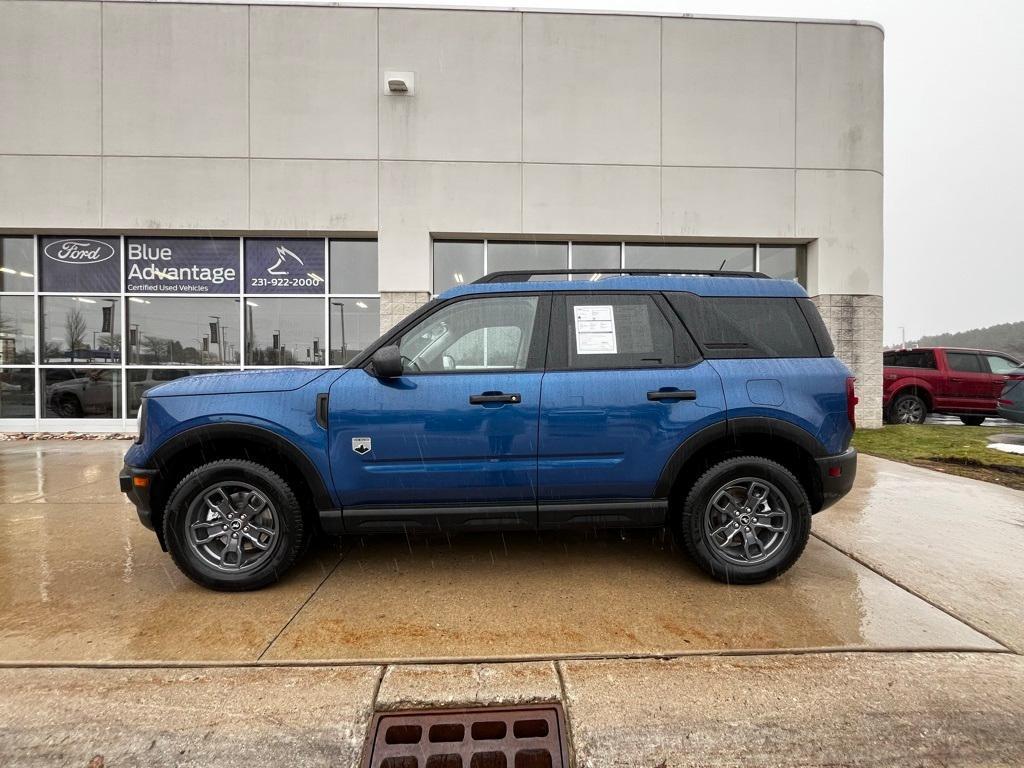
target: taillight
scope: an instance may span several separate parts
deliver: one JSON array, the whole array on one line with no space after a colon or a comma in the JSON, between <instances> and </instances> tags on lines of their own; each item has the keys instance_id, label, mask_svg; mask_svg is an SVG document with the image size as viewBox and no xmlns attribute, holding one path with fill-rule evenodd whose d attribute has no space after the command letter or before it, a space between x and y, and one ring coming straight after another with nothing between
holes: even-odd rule
<instances>
[{"instance_id":1,"label":"taillight","mask_svg":"<svg viewBox=\"0 0 1024 768\"><path fill-rule=\"evenodd\" d=\"M855 407L859 401L855 392L855 377L847 377L846 382L847 408L847 416L852 429L856 429L856 424Z\"/></svg>"}]
</instances>

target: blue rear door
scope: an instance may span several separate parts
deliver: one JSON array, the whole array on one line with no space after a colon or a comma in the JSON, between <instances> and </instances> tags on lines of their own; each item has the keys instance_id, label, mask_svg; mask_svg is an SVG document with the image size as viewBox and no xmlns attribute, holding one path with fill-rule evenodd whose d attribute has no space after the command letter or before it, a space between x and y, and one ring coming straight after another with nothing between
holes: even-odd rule
<instances>
[{"instance_id":1,"label":"blue rear door","mask_svg":"<svg viewBox=\"0 0 1024 768\"><path fill-rule=\"evenodd\" d=\"M641 516L628 511L633 502L638 509L651 499L663 467L683 440L706 426L725 419L725 403L721 379L713 367L701 358L692 340L660 294L567 293L554 299L548 365L541 393L538 476L541 526L554 526L572 522L601 522L612 525L619 516L625 524Z\"/></svg>"}]
</instances>

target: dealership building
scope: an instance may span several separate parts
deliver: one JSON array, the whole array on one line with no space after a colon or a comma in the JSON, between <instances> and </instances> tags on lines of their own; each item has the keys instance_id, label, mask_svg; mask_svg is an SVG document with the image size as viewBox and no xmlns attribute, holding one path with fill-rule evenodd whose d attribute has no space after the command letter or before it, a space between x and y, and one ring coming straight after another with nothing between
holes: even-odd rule
<instances>
[{"instance_id":1,"label":"dealership building","mask_svg":"<svg viewBox=\"0 0 1024 768\"><path fill-rule=\"evenodd\" d=\"M882 31L873 23L361 6L9 0L0 4L0 430L130 430L143 391L164 381L198 372L284 365L339 366L432 295L491 271L516 268L756 270L802 283L818 305L842 358L858 375L860 424L880 424L882 324Z\"/></svg>"}]
</instances>

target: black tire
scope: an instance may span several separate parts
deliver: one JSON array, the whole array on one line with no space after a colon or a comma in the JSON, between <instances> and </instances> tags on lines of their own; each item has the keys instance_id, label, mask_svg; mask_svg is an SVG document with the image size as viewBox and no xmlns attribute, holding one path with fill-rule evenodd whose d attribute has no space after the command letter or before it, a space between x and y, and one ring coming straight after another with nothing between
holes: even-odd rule
<instances>
[{"instance_id":1,"label":"black tire","mask_svg":"<svg viewBox=\"0 0 1024 768\"><path fill-rule=\"evenodd\" d=\"M687 495L677 522L677 531L688 554L703 570L717 580L732 584L757 584L776 578L793 565L805 549L811 527L811 505L805 489L790 471L778 463L759 456L742 456L726 460L709 468L694 484ZM759 562L739 563L730 560L720 548L711 543L709 527L710 504L728 484L745 479L765 480L772 488L772 492L781 494L789 508L788 530L768 556Z\"/></svg>"},{"instance_id":2,"label":"black tire","mask_svg":"<svg viewBox=\"0 0 1024 768\"><path fill-rule=\"evenodd\" d=\"M985 421L987 417L981 416L960 416L959 418L964 425L971 426L981 426Z\"/></svg>"},{"instance_id":3,"label":"black tire","mask_svg":"<svg viewBox=\"0 0 1024 768\"><path fill-rule=\"evenodd\" d=\"M917 395L912 393L906 393L898 396L891 405L888 419L891 424L924 424L927 417L928 411L925 401Z\"/></svg>"},{"instance_id":4,"label":"black tire","mask_svg":"<svg viewBox=\"0 0 1024 768\"><path fill-rule=\"evenodd\" d=\"M84 412L82 405L78 397L72 394L65 394L58 397L54 403L54 410L59 417L64 418L79 418L83 416Z\"/></svg>"},{"instance_id":5,"label":"black tire","mask_svg":"<svg viewBox=\"0 0 1024 768\"><path fill-rule=\"evenodd\" d=\"M211 462L195 469L180 481L169 497L163 519L164 538L174 562L185 575L202 586L221 591L241 591L258 589L277 581L293 564L308 542L309 530L294 492L281 477L268 468L250 461L230 459ZM189 539L192 516L201 513L204 493L221 486L230 487L235 483L250 488L263 497L274 516L274 539L262 554L251 548L252 555L260 560L250 568L233 572L212 565Z\"/></svg>"}]
</instances>

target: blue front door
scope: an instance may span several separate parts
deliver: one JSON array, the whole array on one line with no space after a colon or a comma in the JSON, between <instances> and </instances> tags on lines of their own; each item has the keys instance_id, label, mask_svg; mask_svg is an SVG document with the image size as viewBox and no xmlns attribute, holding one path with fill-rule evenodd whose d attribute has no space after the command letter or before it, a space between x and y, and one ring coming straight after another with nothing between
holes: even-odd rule
<instances>
[{"instance_id":1,"label":"blue front door","mask_svg":"<svg viewBox=\"0 0 1024 768\"><path fill-rule=\"evenodd\" d=\"M334 483L346 513L353 507L437 507L518 505L535 522L537 475L537 432L549 297L517 294L468 297L441 305L395 340L403 359L403 376L380 380L364 369L349 370L332 385L329 402L330 451Z\"/></svg>"},{"instance_id":2,"label":"blue front door","mask_svg":"<svg viewBox=\"0 0 1024 768\"><path fill-rule=\"evenodd\" d=\"M525 372L414 374L391 380L379 380L361 369L348 372L336 381L330 392L330 450L333 478L344 508L358 505L415 506L536 502L537 424L542 373ZM470 403L470 397L494 395L499 393L515 396L515 402Z\"/></svg>"}]
</instances>

